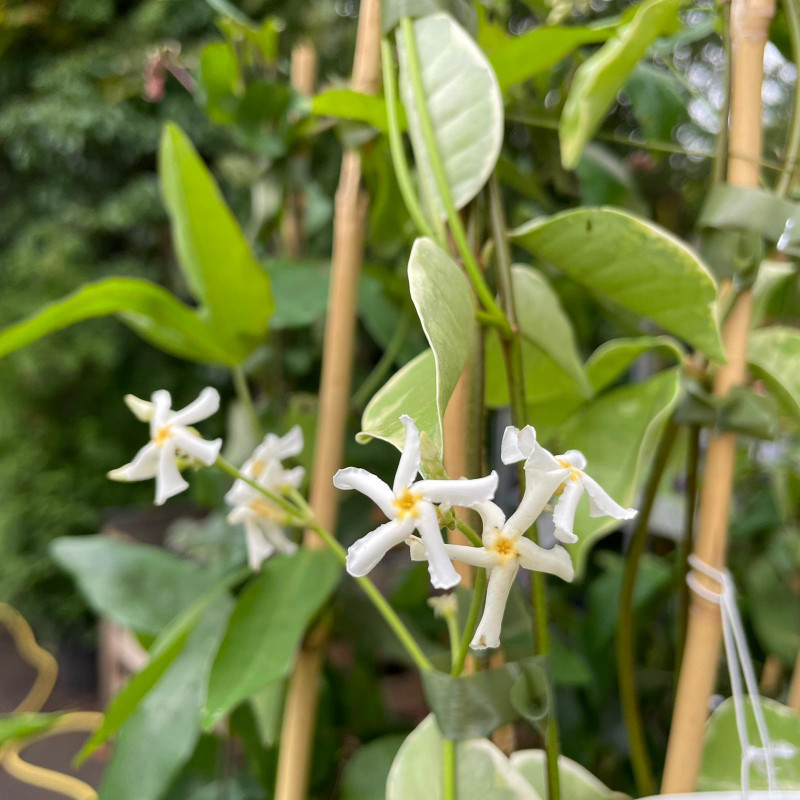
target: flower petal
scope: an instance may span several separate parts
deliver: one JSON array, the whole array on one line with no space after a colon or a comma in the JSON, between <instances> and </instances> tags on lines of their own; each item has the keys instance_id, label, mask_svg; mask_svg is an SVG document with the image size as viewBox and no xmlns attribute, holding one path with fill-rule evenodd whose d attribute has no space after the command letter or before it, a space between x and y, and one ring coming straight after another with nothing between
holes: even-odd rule
<instances>
[{"instance_id":1,"label":"flower petal","mask_svg":"<svg viewBox=\"0 0 800 800\"><path fill-rule=\"evenodd\" d=\"M157 390L151 396L153 407L153 412L150 422L151 435L153 434L168 423L171 411L171 394L166 390Z\"/></svg>"},{"instance_id":2,"label":"flower petal","mask_svg":"<svg viewBox=\"0 0 800 800\"><path fill-rule=\"evenodd\" d=\"M460 583L460 576L451 563L446 547L441 535L436 510L430 502L420 501L417 505L417 518L411 518L419 532L427 552L428 569L432 585L439 589L449 589Z\"/></svg>"},{"instance_id":3,"label":"flower petal","mask_svg":"<svg viewBox=\"0 0 800 800\"><path fill-rule=\"evenodd\" d=\"M362 577L368 574L378 563L389 549L402 542L412 532L414 525L413 517L408 517L403 520L392 519L364 536L351 545L347 552L346 567L348 573L355 577Z\"/></svg>"},{"instance_id":4,"label":"flower petal","mask_svg":"<svg viewBox=\"0 0 800 800\"><path fill-rule=\"evenodd\" d=\"M506 520L505 515L501 508L491 501L487 501L473 505L473 509L480 515L482 522L482 531L485 533L491 530L499 530L503 528Z\"/></svg>"},{"instance_id":5,"label":"flower petal","mask_svg":"<svg viewBox=\"0 0 800 800\"><path fill-rule=\"evenodd\" d=\"M124 402L137 419L143 422L150 422L154 412L154 407L153 403L139 398L131 394L124 395Z\"/></svg>"},{"instance_id":6,"label":"flower petal","mask_svg":"<svg viewBox=\"0 0 800 800\"><path fill-rule=\"evenodd\" d=\"M287 555L292 555L297 551L298 546L295 542L288 538L283 529L277 524L269 520L262 519L258 522L266 538L278 552Z\"/></svg>"},{"instance_id":7,"label":"flower petal","mask_svg":"<svg viewBox=\"0 0 800 800\"><path fill-rule=\"evenodd\" d=\"M375 475L361 468L348 467L340 470L333 476L333 482L335 487L342 490L356 490L371 499L384 513L388 518L393 519L396 515L396 510L394 506L394 495L388 485Z\"/></svg>"},{"instance_id":8,"label":"flower petal","mask_svg":"<svg viewBox=\"0 0 800 800\"><path fill-rule=\"evenodd\" d=\"M568 551L559 544L550 549L543 548L523 536L516 544L520 558L520 565L526 569L556 575L569 583L574 579L574 567Z\"/></svg>"},{"instance_id":9,"label":"flower petal","mask_svg":"<svg viewBox=\"0 0 800 800\"><path fill-rule=\"evenodd\" d=\"M498 565L498 557L485 548L462 545L444 544L445 551L450 559L481 568L491 568ZM412 561L428 561L428 555L424 542L416 536L411 536L405 541L410 549L410 556Z\"/></svg>"},{"instance_id":10,"label":"flower petal","mask_svg":"<svg viewBox=\"0 0 800 800\"><path fill-rule=\"evenodd\" d=\"M302 484L305 476L305 467L299 466L288 470L283 470L280 481L280 485L296 489Z\"/></svg>"},{"instance_id":11,"label":"flower petal","mask_svg":"<svg viewBox=\"0 0 800 800\"><path fill-rule=\"evenodd\" d=\"M134 481L147 480L155 477L157 473L160 450L153 442L149 442L139 450L130 463L107 473L108 478L118 481Z\"/></svg>"},{"instance_id":12,"label":"flower petal","mask_svg":"<svg viewBox=\"0 0 800 800\"><path fill-rule=\"evenodd\" d=\"M156 492L155 505L162 505L167 499L184 491L189 485L182 477L176 463L176 455L174 446L167 444L160 448L158 467L156 478Z\"/></svg>"},{"instance_id":13,"label":"flower petal","mask_svg":"<svg viewBox=\"0 0 800 800\"><path fill-rule=\"evenodd\" d=\"M175 426L172 430L172 439L180 451L193 457L206 466L210 466L217 460L222 444L222 438L209 441L203 439L199 436L180 426Z\"/></svg>"},{"instance_id":14,"label":"flower petal","mask_svg":"<svg viewBox=\"0 0 800 800\"><path fill-rule=\"evenodd\" d=\"M501 447L501 459L504 464L512 464L526 459L531 455L536 444L536 434L535 430L532 426L528 425L521 430L513 426L507 426L503 435Z\"/></svg>"},{"instance_id":15,"label":"flower petal","mask_svg":"<svg viewBox=\"0 0 800 800\"><path fill-rule=\"evenodd\" d=\"M565 459L575 468L582 471L586 468L587 461L583 453L579 450L571 449L573 450L568 450L560 457Z\"/></svg>"},{"instance_id":16,"label":"flower petal","mask_svg":"<svg viewBox=\"0 0 800 800\"><path fill-rule=\"evenodd\" d=\"M470 646L475 650L500 647L500 635L504 613L509 593L519 568L519 562L515 559L509 559L504 565L491 570L489 574L485 605L483 614Z\"/></svg>"},{"instance_id":17,"label":"flower petal","mask_svg":"<svg viewBox=\"0 0 800 800\"><path fill-rule=\"evenodd\" d=\"M600 486L596 481L587 475L582 474L581 481L589 496L589 503L590 513L591 517L609 516L619 520L626 520L634 518L638 513L637 509L629 508L623 508L612 499Z\"/></svg>"},{"instance_id":18,"label":"flower petal","mask_svg":"<svg viewBox=\"0 0 800 800\"><path fill-rule=\"evenodd\" d=\"M205 387L194 401L182 409L175 412L169 422L174 425L192 425L207 418L216 413L220 405L220 397L218 391L212 387Z\"/></svg>"},{"instance_id":19,"label":"flower petal","mask_svg":"<svg viewBox=\"0 0 800 800\"><path fill-rule=\"evenodd\" d=\"M393 484L393 492L397 495L412 484L417 475L420 464L420 434L412 419L407 415L401 415L400 420L405 429L405 440Z\"/></svg>"},{"instance_id":20,"label":"flower petal","mask_svg":"<svg viewBox=\"0 0 800 800\"><path fill-rule=\"evenodd\" d=\"M584 490L582 482L578 480L567 480L564 491L558 499L553 514L553 519L555 526L555 537L562 542L569 543L577 541L578 537L573 533L574 519L577 507Z\"/></svg>"},{"instance_id":21,"label":"flower petal","mask_svg":"<svg viewBox=\"0 0 800 800\"><path fill-rule=\"evenodd\" d=\"M242 480L237 479L233 484L224 497L225 502L230 506L247 505L260 496L257 490Z\"/></svg>"},{"instance_id":22,"label":"flower petal","mask_svg":"<svg viewBox=\"0 0 800 800\"><path fill-rule=\"evenodd\" d=\"M245 527L245 537L248 560L248 564L251 570L256 571L260 569L262 563L274 553L275 547L265 537L261 529L253 519L247 519L244 521Z\"/></svg>"},{"instance_id":23,"label":"flower petal","mask_svg":"<svg viewBox=\"0 0 800 800\"><path fill-rule=\"evenodd\" d=\"M280 460L295 456L302 452L304 445L303 433L302 428L298 425L294 425L285 435L278 440L277 447L277 454Z\"/></svg>"},{"instance_id":24,"label":"flower petal","mask_svg":"<svg viewBox=\"0 0 800 800\"><path fill-rule=\"evenodd\" d=\"M525 469L533 469L543 471L550 471L562 468L562 466L551 452L537 443L531 454L527 459L525 465Z\"/></svg>"},{"instance_id":25,"label":"flower petal","mask_svg":"<svg viewBox=\"0 0 800 800\"><path fill-rule=\"evenodd\" d=\"M547 503L562 482L568 478L571 470L565 469L558 469L550 471L541 471L526 468L525 472L526 480L526 487L519 505L517 509L509 518L504 527L504 531L507 536L518 537L527 531L538 518Z\"/></svg>"},{"instance_id":26,"label":"flower petal","mask_svg":"<svg viewBox=\"0 0 800 800\"><path fill-rule=\"evenodd\" d=\"M420 480L411 486L411 491L420 494L426 499L433 503L443 503L465 507L470 507L493 498L497 488L498 478L496 471L492 471L490 475L477 479L441 480Z\"/></svg>"}]
</instances>

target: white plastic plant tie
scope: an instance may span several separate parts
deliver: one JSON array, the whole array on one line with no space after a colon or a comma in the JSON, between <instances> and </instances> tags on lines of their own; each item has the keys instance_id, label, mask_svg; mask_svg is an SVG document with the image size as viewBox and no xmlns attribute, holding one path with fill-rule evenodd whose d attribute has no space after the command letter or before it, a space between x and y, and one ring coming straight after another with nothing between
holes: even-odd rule
<instances>
[{"instance_id":1,"label":"white plastic plant tie","mask_svg":"<svg viewBox=\"0 0 800 800\"><path fill-rule=\"evenodd\" d=\"M693 554L689 558L689 563L694 571L688 574L686 580L691 590L708 601L719 605L722 624L723 639L730 678L737 729L742 751L741 778L742 799L746 800L749 790L750 765L756 761L763 761L766 766L768 788L770 792L776 791L774 758L792 758L796 749L787 742L771 743L765 721L752 660L749 653L746 637L737 606L735 587L731 574L712 567ZM747 730L742 681L742 674L753 711L762 747L750 744ZM695 572L702 574L719 584L721 590L715 591L702 583Z\"/></svg>"}]
</instances>

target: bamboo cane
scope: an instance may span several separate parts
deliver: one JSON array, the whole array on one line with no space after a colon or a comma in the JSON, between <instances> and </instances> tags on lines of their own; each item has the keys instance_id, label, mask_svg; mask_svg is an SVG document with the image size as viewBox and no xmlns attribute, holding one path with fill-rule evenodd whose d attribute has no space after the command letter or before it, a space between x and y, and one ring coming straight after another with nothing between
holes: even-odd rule
<instances>
[{"instance_id":1,"label":"bamboo cane","mask_svg":"<svg viewBox=\"0 0 800 800\"><path fill-rule=\"evenodd\" d=\"M665 794L694 791L701 761L704 726L707 717L709 700L716 680L721 641L721 620L718 606L692 594L687 635L668 744L662 789ZM732 72L728 181L734 185L758 187L762 145L761 112L761 92L763 76L763 59L770 21L774 13L774 0L733 0L731 12ZM718 569L724 566L736 447L736 435L728 432L715 432L710 439L706 461L705 479L701 495L699 528L694 552L701 560ZM743 291L732 308L723 332L728 363L718 369L713 392L720 397L745 380L747 339L750 320L751 292Z\"/></svg>"},{"instance_id":2,"label":"bamboo cane","mask_svg":"<svg viewBox=\"0 0 800 800\"><path fill-rule=\"evenodd\" d=\"M339 183L335 197L333 251L328 309L324 341L320 393L319 420L311 482L311 505L320 524L329 530L335 530L338 510L338 496L332 484L332 476L341 466L349 406L356 319L357 292L362 256L368 197L362 190L360 157L356 150L347 150L343 156ZM275 800L303 800L306 793L325 632L317 629L309 637L299 653L287 694L280 745ZM380 46L379 0L363 0L360 9L352 83L353 89L365 93L375 93L379 82ZM323 547L324 543L313 531L306 531L303 542L310 547Z\"/></svg>"},{"instance_id":3,"label":"bamboo cane","mask_svg":"<svg viewBox=\"0 0 800 800\"><path fill-rule=\"evenodd\" d=\"M787 705L794 710L800 713L800 653L799 651L795 664L788 692Z\"/></svg>"}]
</instances>

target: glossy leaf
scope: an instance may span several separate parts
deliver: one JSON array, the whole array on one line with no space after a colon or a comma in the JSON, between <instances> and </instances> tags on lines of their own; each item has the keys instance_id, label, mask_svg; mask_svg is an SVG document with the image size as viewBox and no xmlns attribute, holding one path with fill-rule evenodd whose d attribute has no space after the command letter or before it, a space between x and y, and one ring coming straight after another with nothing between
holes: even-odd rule
<instances>
[{"instance_id":1,"label":"glossy leaf","mask_svg":"<svg viewBox=\"0 0 800 800\"><path fill-rule=\"evenodd\" d=\"M538 257L552 264L569 277L599 296L653 320L667 331L686 341L714 360L723 360L716 310L716 284L711 274L695 253L679 240L657 225L620 210L602 207L580 209L535 219L510 233L517 243Z\"/></svg>"},{"instance_id":2,"label":"glossy leaf","mask_svg":"<svg viewBox=\"0 0 800 800\"><path fill-rule=\"evenodd\" d=\"M51 544L51 553L56 562L71 574L91 606L97 613L141 633L157 634L186 607L212 587L219 577L193 563L176 557L157 547L116 540L101 535L60 537Z\"/></svg>"},{"instance_id":3,"label":"glossy leaf","mask_svg":"<svg viewBox=\"0 0 800 800\"><path fill-rule=\"evenodd\" d=\"M600 395L585 406L559 429L558 443L561 450L576 449L583 452L587 460L586 472L594 479L622 506L629 506L634 502L640 483L646 476L658 436L679 401L681 381L678 368L661 372L641 383L623 386ZM590 546L605 533L618 527L620 522L606 517L593 518L588 515L588 503L584 498L578 508L574 529L579 541L569 546L577 572L582 572Z\"/></svg>"},{"instance_id":4,"label":"glossy leaf","mask_svg":"<svg viewBox=\"0 0 800 800\"><path fill-rule=\"evenodd\" d=\"M660 69L646 63L639 63L634 69L625 87L625 92L630 98L632 110L647 139L671 140L673 131L687 115L687 102L680 80L672 73L664 69Z\"/></svg>"},{"instance_id":5,"label":"glossy leaf","mask_svg":"<svg viewBox=\"0 0 800 800\"><path fill-rule=\"evenodd\" d=\"M388 123L385 100L381 97L369 95L349 89L328 89L314 96L312 103L312 110L314 114L321 116L328 116L356 121L365 123L383 132L388 132ZM399 121L401 129L405 129L406 123L404 115ZM402 115L404 110L400 106L397 111Z\"/></svg>"},{"instance_id":6,"label":"glossy leaf","mask_svg":"<svg viewBox=\"0 0 800 800\"><path fill-rule=\"evenodd\" d=\"M499 749L487 739L475 739L456 743L456 779L459 800L541 800L540 796L528 783ZM386 786L386 800L442 800L442 737L431 714L409 735L399 750L390 770Z\"/></svg>"},{"instance_id":7,"label":"glossy leaf","mask_svg":"<svg viewBox=\"0 0 800 800\"><path fill-rule=\"evenodd\" d=\"M728 698L713 713L707 722L701 768L697 788L702 791L740 790L741 758L741 748L736 724L733 700ZM775 758L776 789L800 790L800 714L769 698L762 697L761 701L767 728L773 742L785 742L795 747L795 754L789 759ZM745 700L748 737L751 744L760 745L751 703ZM750 790L768 789L766 777L763 769L752 768L750 772Z\"/></svg>"},{"instance_id":8,"label":"glossy leaf","mask_svg":"<svg viewBox=\"0 0 800 800\"><path fill-rule=\"evenodd\" d=\"M168 124L163 131L159 153L159 173L164 201L170 218L177 257L191 291L206 311L215 328L233 345L248 352L262 340L266 333L273 306L268 275L255 258L239 225L225 201L213 177L184 132L174 124Z\"/></svg>"},{"instance_id":9,"label":"glossy leaf","mask_svg":"<svg viewBox=\"0 0 800 800\"><path fill-rule=\"evenodd\" d=\"M443 440L443 419L446 407L470 354L475 338L475 305L470 285L464 273L447 254L430 239L418 237L412 248L408 265L408 277L411 297L417 311L424 332L434 356L436 375L436 389L435 400L438 411L435 430L425 430L441 451Z\"/></svg>"},{"instance_id":10,"label":"glossy leaf","mask_svg":"<svg viewBox=\"0 0 800 800\"><path fill-rule=\"evenodd\" d=\"M619 28L614 36L577 69L558 125L564 168L571 169L577 165L584 148L602 122L635 67L652 43L676 23L680 0L646 0L637 9L631 21Z\"/></svg>"},{"instance_id":11,"label":"glossy leaf","mask_svg":"<svg viewBox=\"0 0 800 800\"><path fill-rule=\"evenodd\" d=\"M438 12L443 12L450 15L472 36L476 31L477 25L477 16L475 7L467 0L382 0L381 5L381 24L384 34L389 33L404 17L415 18L428 16Z\"/></svg>"},{"instance_id":12,"label":"glossy leaf","mask_svg":"<svg viewBox=\"0 0 800 800\"><path fill-rule=\"evenodd\" d=\"M274 557L265 562L260 573L245 589L239 597L225 636L214 663L209 683L204 725L209 728L224 714L271 682L287 675L292 666L295 653L309 622L329 596L338 581L341 567L329 551L302 550L292 557Z\"/></svg>"},{"instance_id":13,"label":"glossy leaf","mask_svg":"<svg viewBox=\"0 0 800 800\"><path fill-rule=\"evenodd\" d=\"M499 155L503 137L503 104L499 86L493 69L476 43L449 14L437 13L414 20L415 43L421 67L425 98L439 151L455 207L462 208L479 192L490 176ZM416 102L409 76L408 53L402 32L398 30L397 40L400 69L400 90L420 179L440 205L439 211L444 215L426 149Z\"/></svg>"},{"instance_id":14,"label":"glossy leaf","mask_svg":"<svg viewBox=\"0 0 800 800\"><path fill-rule=\"evenodd\" d=\"M684 359L684 353L676 342L670 336L645 336L632 338L618 338L605 343L597 348L586 363L586 371L594 390L598 393L616 380L643 354L655 351L680 365Z\"/></svg>"},{"instance_id":15,"label":"glossy leaf","mask_svg":"<svg viewBox=\"0 0 800 800\"><path fill-rule=\"evenodd\" d=\"M177 300L169 291L148 281L134 278L110 278L85 285L70 295L47 305L27 318L0 331L0 357L19 349L51 333L88 319L115 315L151 344L177 356L196 361L236 365L242 358L241 352L231 347L215 329L194 310Z\"/></svg>"},{"instance_id":16,"label":"glossy leaf","mask_svg":"<svg viewBox=\"0 0 800 800\"><path fill-rule=\"evenodd\" d=\"M347 761L342 774L341 800L385 800L386 784L389 771L399 749L405 739L402 734L388 734L375 739L360 747L352 757Z\"/></svg>"},{"instance_id":17,"label":"glossy leaf","mask_svg":"<svg viewBox=\"0 0 800 800\"><path fill-rule=\"evenodd\" d=\"M612 800L612 798L622 798L626 796L611 791L597 778L580 764L562 755L559 757L558 768L561 796L573 800ZM542 797L547 797L547 770L546 755L543 750L521 750L511 754L510 760L512 764L528 781Z\"/></svg>"},{"instance_id":18,"label":"glossy leaf","mask_svg":"<svg viewBox=\"0 0 800 800\"><path fill-rule=\"evenodd\" d=\"M779 399L784 407L796 420L800 422L800 330L779 326L773 326L753 331L749 339L748 352L748 360L751 370L766 383Z\"/></svg>"}]
</instances>

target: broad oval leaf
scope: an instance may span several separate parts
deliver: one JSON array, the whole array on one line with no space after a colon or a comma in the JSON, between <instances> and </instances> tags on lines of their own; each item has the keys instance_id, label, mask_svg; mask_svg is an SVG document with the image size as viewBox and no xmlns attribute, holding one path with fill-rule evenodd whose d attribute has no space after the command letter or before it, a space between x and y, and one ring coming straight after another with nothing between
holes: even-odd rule
<instances>
[{"instance_id":1,"label":"broad oval leaf","mask_svg":"<svg viewBox=\"0 0 800 800\"><path fill-rule=\"evenodd\" d=\"M680 364L684 361L684 353L675 340L668 336L646 336L644 337L620 338L611 340L598 347L586 362L586 369L589 380L595 392L599 392L618 379L642 354L655 351Z\"/></svg>"},{"instance_id":2,"label":"broad oval leaf","mask_svg":"<svg viewBox=\"0 0 800 800\"><path fill-rule=\"evenodd\" d=\"M632 72L653 41L676 23L680 0L646 0L638 8L632 20L618 29L615 36L607 42L578 68L569 91L559 124L562 159L565 168L572 169L577 165L584 147L596 131Z\"/></svg>"},{"instance_id":3,"label":"broad oval leaf","mask_svg":"<svg viewBox=\"0 0 800 800\"><path fill-rule=\"evenodd\" d=\"M444 13L437 13L414 20L415 44L421 68L425 97L436 141L454 204L460 209L474 198L489 178L499 155L503 137L504 122L502 97L494 71L477 44L452 17ZM439 197L424 140L414 92L410 81L407 45L399 29L397 39L400 70L400 90L420 179L439 203L438 211L444 216L444 208Z\"/></svg>"},{"instance_id":4,"label":"broad oval leaf","mask_svg":"<svg viewBox=\"0 0 800 800\"><path fill-rule=\"evenodd\" d=\"M248 354L232 346L205 320L194 310L183 304L164 288L145 280L133 278L110 278L85 285L69 295L45 306L27 318L0 331L0 357L19 349L51 333L88 319L115 315L148 342L173 355L196 361L232 365L240 362Z\"/></svg>"},{"instance_id":5,"label":"broad oval leaf","mask_svg":"<svg viewBox=\"0 0 800 800\"><path fill-rule=\"evenodd\" d=\"M599 296L650 319L715 360L724 360L716 312L717 287L712 275L694 252L678 239L657 225L620 210L601 207L584 208L535 219L511 232L511 236L523 247L536 256L552 264L569 277Z\"/></svg>"},{"instance_id":6,"label":"broad oval leaf","mask_svg":"<svg viewBox=\"0 0 800 800\"><path fill-rule=\"evenodd\" d=\"M459 800L541 800L540 796L516 769L502 751L485 738L461 741L456 744L456 780ZM386 786L386 800L442 800L442 738L433 715L429 715L407 738L399 750L390 770Z\"/></svg>"},{"instance_id":7,"label":"broad oval leaf","mask_svg":"<svg viewBox=\"0 0 800 800\"><path fill-rule=\"evenodd\" d=\"M271 682L288 674L306 627L333 590L340 576L341 566L329 551L322 550L303 550L291 557L276 557L265 562L260 573L240 595L212 669L205 712L205 726L210 727L224 714Z\"/></svg>"},{"instance_id":8,"label":"broad oval leaf","mask_svg":"<svg viewBox=\"0 0 800 800\"><path fill-rule=\"evenodd\" d=\"M627 796L612 791L583 766L561 754L558 761L561 796L573 800L612 800L612 798L623 798ZM547 772L546 753L542 750L522 750L511 753L510 760L513 765L543 797L547 797Z\"/></svg>"},{"instance_id":9,"label":"broad oval leaf","mask_svg":"<svg viewBox=\"0 0 800 800\"><path fill-rule=\"evenodd\" d=\"M388 121L385 100L381 97L366 94L349 89L330 88L314 96L312 100L312 110L314 114L352 120L365 123L383 132L388 132ZM399 120L401 129L406 127L405 115ZM397 110L402 114L402 107Z\"/></svg>"},{"instance_id":10,"label":"broad oval leaf","mask_svg":"<svg viewBox=\"0 0 800 800\"><path fill-rule=\"evenodd\" d=\"M342 773L340 800L384 800L387 777L394 759L405 738L403 734L388 734L375 739L360 747L347 762Z\"/></svg>"},{"instance_id":11,"label":"broad oval leaf","mask_svg":"<svg viewBox=\"0 0 800 800\"><path fill-rule=\"evenodd\" d=\"M179 263L192 292L218 331L232 344L248 351L260 343L266 334L273 306L269 277L255 258L241 228L224 199L216 182L184 132L175 124L167 124L163 131L159 153L159 174L164 201L171 221L173 237Z\"/></svg>"},{"instance_id":12,"label":"broad oval leaf","mask_svg":"<svg viewBox=\"0 0 800 800\"><path fill-rule=\"evenodd\" d=\"M777 396L787 411L793 416L796 421L800 421L800 330L781 326L773 326L752 331L748 346L748 360L751 370L761 378Z\"/></svg>"}]
</instances>

